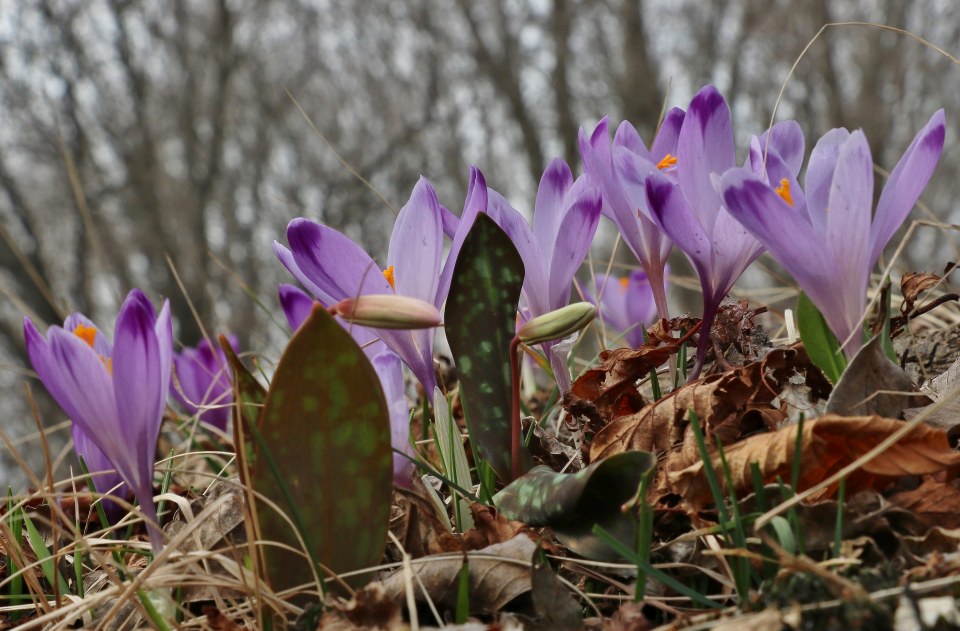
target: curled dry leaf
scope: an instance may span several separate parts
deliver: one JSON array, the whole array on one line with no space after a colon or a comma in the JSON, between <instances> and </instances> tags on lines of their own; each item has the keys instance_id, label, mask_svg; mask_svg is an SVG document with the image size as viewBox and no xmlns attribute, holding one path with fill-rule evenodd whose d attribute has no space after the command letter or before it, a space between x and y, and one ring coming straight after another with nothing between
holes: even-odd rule
<instances>
[{"instance_id":1,"label":"curled dry leaf","mask_svg":"<svg viewBox=\"0 0 960 631\"><path fill-rule=\"evenodd\" d=\"M905 314L910 313L914 308L916 302L922 293L940 284L942 277L932 273L906 273L902 276L900 285L903 298L903 302L901 306L901 312Z\"/></svg>"},{"instance_id":2,"label":"curled dry leaf","mask_svg":"<svg viewBox=\"0 0 960 631\"><path fill-rule=\"evenodd\" d=\"M931 402L928 397L918 394L913 382L903 369L891 362L883 348L882 335L875 335L858 351L837 383L827 403L826 413L853 416L879 415L888 418L899 418L905 409Z\"/></svg>"},{"instance_id":3,"label":"curled dry leaf","mask_svg":"<svg viewBox=\"0 0 960 631\"><path fill-rule=\"evenodd\" d=\"M746 434L767 427L774 427L783 417L783 412L772 405L783 385L800 367L810 368L809 361L800 347L776 348L759 361L726 373L712 375L678 389L666 397L634 414L615 419L595 435L590 450L591 462L626 451L668 452L683 439L688 409L693 409L698 417L723 444L729 444Z\"/></svg>"},{"instance_id":4,"label":"curled dry leaf","mask_svg":"<svg viewBox=\"0 0 960 631\"><path fill-rule=\"evenodd\" d=\"M830 415L804 423L800 449L800 472L799 491L809 488L827 478L866 453L903 426L902 421L875 416L863 417L842 417ZM864 464L846 480L847 493L851 495L865 489L881 487L903 476L930 474L960 465L960 454L951 450L944 432L922 425L914 427L881 455ZM748 492L753 488L750 464L756 462L759 466L764 482L772 482L778 477L789 479L796 450L797 426L792 425L775 432L756 435L724 448L736 494ZM693 505L700 505L713 501L704 471L704 463L697 457L694 461L679 451L667 460L667 482L671 490ZM836 488L829 487L811 499L821 499L834 493ZM713 468L720 472L720 458L715 454L710 458ZM721 484L725 486L724 477L720 475Z\"/></svg>"},{"instance_id":5,"label":"curled dry leaf","mask_svg":"<svg viewBox=\"0 0 960 631\"><path fill-rule=\"evenodd\" d=\"M960 489L955 481L945 482L928 477L919 487L893 495L889 500L894 504L912 512L916 519L927 528L938 527L952 529L960 529Z\"/></svg>"},{"instance_id":6,"label":"curled dry leaf","mask_svg":"<svg viewBox=\"0 0 960 631\"><path fill-rule=\"evenodd\" d=\"M416 600L426 602L427 596L440 608L452 611L456 608L460 572L465 559L469 564L470 613L489 614L498 612L512 600L531 589L530 559L537 546L527 535L518 535L509 541L489 546L478 551L457 555L451 554L415 560L412 565L412 582ZM391 599L398 602L405 599L406 582L403 567L384 580L384 588Z\"/></svg>"}]
</instances>

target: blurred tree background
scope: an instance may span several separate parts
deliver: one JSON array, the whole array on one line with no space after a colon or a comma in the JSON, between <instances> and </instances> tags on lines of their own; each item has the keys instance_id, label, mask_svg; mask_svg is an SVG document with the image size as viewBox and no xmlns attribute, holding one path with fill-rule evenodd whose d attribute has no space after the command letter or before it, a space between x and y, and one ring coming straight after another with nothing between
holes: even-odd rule
<instances>
[{"instance_id":1,"label":"blurred tree background","mask_svg":"<svg viewBox=\"0 0 960 631\"><path fill-rule=\"evenodd\" d=\"M577 130L608 114L614 125L628 118L649 140L665 104L683 106L703 83L716 83L732 106L739 148L768 125L781 85L808 42L826 22L873 22L910 30L950 52L960 51L960 25L953 1L851 0L484 0L167 0L3 0L0 4L0 348L0 388L7 411L3 431L19 437L31 429L22 386L28 368L20 324L25 313L40 323L58 323L71 311L82 311L108 327L125 292L134 285L172 301L178 343L194 345L205 330L236 332L244 347L275 357L285 334L246 292L249 287L280 320L275 285L290 280L269 248L292 217L301 215L328 223L366 245L382 261L394 216L421 173L433 182L446 206L459 213L472 163L522 211L530 212L540 173L551 156L563 156L578 173ZM960 68L914 39L876 28L845 26L828 29L800 60L783 96L776 118L798 118L807 136L807 152L820 134L836 126L865 129L879 167L889 169L934 109L946 107L950 139L957 121ZM953 222L960 154L948 142L940 167L924 198L942 221ZM900 268L939 271L947 259L957 259L951 234L929 229L918 234ZM56 408L46 407L49 424L63 416ZM764 283L754 271L747 284Z\"/></svg>"}]
</instances>

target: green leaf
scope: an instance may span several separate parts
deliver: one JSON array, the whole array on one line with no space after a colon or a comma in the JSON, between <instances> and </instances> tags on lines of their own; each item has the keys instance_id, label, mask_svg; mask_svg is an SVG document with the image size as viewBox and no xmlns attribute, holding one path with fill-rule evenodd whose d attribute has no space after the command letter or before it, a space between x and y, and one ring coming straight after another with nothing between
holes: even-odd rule
<instances>
[{"instance_id":1,"label":"green leaf","mask_svg":"<svg viewBox=\"0 0 960 631\"><path fill-rule=\"evenodd\" d=\"M323 307L317 306L293 336L280 359L260 416L261 430L250 427L260 449L253 477L254 489L281 507L292 518L314 560L337 574L377 565L385 547L392 490L392 457L388 408L375 371L356 343ZM302 557L273 546L266 547L269 582L275 591L313 582L313 575ZM262 539L301 549L293 531L281 515L263 503L257 508ZM355 576L350 582L360 586L368 581L369 576Z\"/></svg>"},{"instance_id":2,"label":"green leaf","mask_svg":"<svg viewBox=\"0 0 960 631\"><path fill-rule=\"evenodd\" d=\"M456 261L446 308L446 333L460 379L460 390L469 433L482 458L488 462L501 480L509 480L511 471L511 381L509 347L515 335L517 307L524 278L523 263L514 245L504 231L485 214L480 213L468 234ZM524 456L529 463L529 454L524 450Z\"/></svg>"},{"instance_id":3,"label":"green leaf","mask_svg":"<svg viewBox=\"0 0 960 631\"><path fill-rule=\"evenodd\" d=\"M66 595L71 594L68 583L67 582L55 565L54 559L47 547L42 536L37 529L28 515L24 511L21 514L27 533L27 539L31 549L40 563L41 571L45 579L52 585L56 582L60 595Z\"/></svg>"},{"instance_id":4,"label":"green leaf","mask_svg":"<svg viewBox=\"0 0 960 631\"><path fill-rule=\"evenodd\" d=\"M632 451L618 454L593 464L573 474L555 472L546 466L536 467L510 484L494 497L495 506L507 517L536 527L549 526L569 549L584 557L599 560L619 559L607 545L593 534L593 526L597 524L631 548L636 544L637 524L634 516L621 510L621 506L636 495L644 474L654 466L656 459L651 453Z\"/></svg>"},{"instance_id":5,"label":"green leaf","mask_svg":"<svg viewBox=\"0 0 960 631\"><path fill-rule=\"evenodd\" d=\"M805 294L801 292L798 297L797 308L797 318L800 337L812 362L817 366L832 383L836 383L846 367L846 359L836 338L829 328L821 313Z\"/></svg>"},{"instance_id":6,"label":"green leaf","mask_svg":"<svg viewBox=\"0 0 960 631\"><path fill-rule=\"evenodd\" d=\"M435 388L433 397L434 407L434 430L436 445L441 457L444 473L448 479L461 488L468 489L473 486L469 465L460 432L450 413L448 402L438 388ZM454 506L455 522L459 532L463 532L475 526L470 511L470 500L451 487L451 494L455 501Z\"/></svg>"}]
</instances>

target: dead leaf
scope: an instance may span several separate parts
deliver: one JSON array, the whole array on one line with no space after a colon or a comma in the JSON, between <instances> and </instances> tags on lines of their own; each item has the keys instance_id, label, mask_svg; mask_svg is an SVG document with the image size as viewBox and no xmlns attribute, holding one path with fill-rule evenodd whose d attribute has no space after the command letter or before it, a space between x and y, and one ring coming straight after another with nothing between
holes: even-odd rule
<instances>
[{"instance_id":1,"label":"dead leaf","mask_svg":"<svg viewBox=\"0 0 960 631\"><path fill-rule=\"evenodd\" d=\"M903 302L900 309L902 313L906 314L912 311L920 294L937 285L941 282L941 276L931 273L905 273L901 279L900 285Z\"/></svg>"},{"instance_id":2,"label":"dead leaf","mask_svg":"<svg viewBox=\"0 0 960 631\"><path fill-rule=\"evenodd\" d=\"M895 494L890 498L890 502L912 512L917 520L928 528L937 527L952 529L960 528L960 488L956 486L957 481L947 482L938 481L932 478L928 478L916 489Z\"/></svg>"},{"instance_id":3,"label":"dead leaf","mask_svg":"<svg viewBox=\"0 0 960 631\"><path fill-rule=\"evenodd\" d=\"M635 349L624 348L601 351L599 365L586 371L577 378L565 399L564 404L572 414L590 415L589 410L569 408L575 405L595 407L597 414L607 420L626 413L631 413L644 404L634 384L646 376L650 371L666 362L697 329L693 328L681 339L668 338L672 341L661 345L658 338Z\"/></svg>"},{"instance_id":4,"label":"dead leaf","mask_svg":"<svg viewBox=\"0 0 960 631\"><path fill-rule=\"evenodd\" d=\"M604 621L602 627L603 631L648 631L654 628L655 625L651 619L644 615L643 610L645 604L642 602L636 602L628 601L623 603L613 615L609 619Z\"/></svg>"},{"instance_id":5,"label":"dead leaf","mask_svg":"<svg viewBox=\"0 0 960 631\"><path fill-rule=\"evenodd\" d=\"M960 437L960 400L955 399L946 403L938 409L929 414L924 420L926 424L946 431L952 443L955 444ZM960 385L960 357L946 371L931 380L925 391L930 393L936 402L950 395L954 389ZM924 411L927 406L904 409L904 417L909 420Z\"/></svg>"},{"instance_id":6,"label":"dead leaf","mask_svg":"<svg viewBox=\"0 0 960 631\"><path fill-rule=\"evenodd\" d=\"M876 335L861 348L851 361L836 385L827 403L826 413L848 416L865 416L874 414L888 418L899 418L905 409L929 402L928 398L916 394L917 389L910 377L901 368L890 361L884 350L881 335Z\"/></svg>"},{"instance_id":7,"label":"dead leaf","mask_svg":"<svg viewBox=\"0 0 960 631\"><path fill-rule=\"evenodd\" d=\"M902 421L875 416L865 417L843 417L829 415L803 423L799 491L809 488L835 473L867 452L903 426ZM944 432L919 424L878 457L866 463L848 478L846 484L847 493L851 495L868 488L878 488L903 476L931 474L960 464L960 454L951 449ZM789 480L795 451L797 427L792 425L773 432L751 436L736 444L725 446L724 450L736 493L746 493L753 489L750 466L754 461L758 464L765 483L772 483L778 476ZM713 501L699 456L693 461L683 451L669 456L666 466L669 489L692 504L700 505ZM834 494L832 486L811 500L820 499ZM719 455L712 455L711 462L716 471L720 471ZM724 476L720 475L720 483L725 486Z\"/></svg>"},{"instance_id":8,"label":"dead leaf","mask_svg":"<svg viewBox=\"0 0 960 631\"><path fill-rule=\"evenodd\" d=\"M497 612L515 598L531 590L531 577L529 561L537 545L526 535L518 535L509 541L492 545L475 552L469 552L464 555L447 555L423 558L414 562L412 578L416 600L425 602L427 595L437 606L451 611L456 608L459 576L465 556L469 564L469 574L470 612L480 614L491 614ZM406 581L402 567L383 581L386 592L391 599L398 602L405 598Z\"/></svg>"},{"instance_id":9,"label":"dead leaf","mask_svg":"<svg viewBox=\"0 0 960 631\"><path fill-rule=\"evenodd\" d=\"M367 629L397 630L407 628L404 623L401 609L395 601L389 597L382 583L374 582L356 591L349 600L341 601L334 605L335 611L325 615L317 628L328 628L334 620L326 617L342 617L352 625L344 628Z\"/></svg>"},{"instance_id":10,"label":"dead leaf","mask_svg":"<svg viewBox=\"0 0 960 631\"><path fill-rule=\"evenodd\" d=\"M723 374L715 374L682 387L637 413L613 420L594 436L590 451L591 463L624 451L648 451L660 454L667 452L682 441L688 410L693 409L710 433L727 445L749 433L775 426L783 417L783 413L771 404L780 392L780 385L795 374L798 361L807 357L795 348L779 348L771 351L762 360Z\"/></svg>"},{"instance_id":11,"label":"dead leaf","mask_svg":"<svg viewBox=\"0 0 960 631\"><path fill-rule=\"evenodd\" d=\"M229 617L224 614L215 606L206 606L201 609L206 618L206 628L218 631L237 631L244 628Z\"/></svg>"},{"instance_id":12,"label":"dead leaf","mask_svg":"<svg viewBox=\"0 0 960 631\"><path fill-rule=\"evenodd\" d=\"M731 619L720 623L713 627L713 631L780 631L784 625L784 618L782 613L777 609L770 608L757 613L753 613L744 615L738 615Z\"/></svg>"}]
</instances>

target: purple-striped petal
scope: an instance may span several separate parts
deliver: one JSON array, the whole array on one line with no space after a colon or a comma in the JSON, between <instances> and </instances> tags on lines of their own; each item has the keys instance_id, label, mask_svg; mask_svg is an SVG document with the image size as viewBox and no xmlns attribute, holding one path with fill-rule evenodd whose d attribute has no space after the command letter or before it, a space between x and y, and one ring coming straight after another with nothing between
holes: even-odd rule
<instances>
[{"instance_id":1,"label":"purple-striped petal","mask_svg":"<svg viewBox=\"0 0 960 631\"><path fill-rule=\"evenodd\" d=\"M883 249L895 232L902 224L917 201L930 179L941 155L945 137L945 119L943 110L938 110L914 139L896 166L891 173L880 197L871 230L871 246L870 261L876 261Z\"/></svg>"},{"instance_id":2,"label":"purple-striped petal","mask_svg":"<svg viewBox=\"0 0 960 631\"><path fill-rule=\"evenodd\" d=\"M564 214L568 207L564 205L568 190L573 186L573 175L568 165L562 159L556 158L549 163L540 180L536 198L533 220L533 234L541 249L544 260L549 260L552 256L553 245L557 240L561 223L564 219Z\"/></svg>"},{"instance_id":3,"label":"purple-striped petal","mask_svg":"<svg viewBox=\"0 0 960 631\"><path fill-rule=\"evenodd\" d=\"M832 255L836 266L835 273L848 282L865 289L873 261L868 258L870 254L870 230L873 193L873 163L869 146L861 130L854 131L841 148L832 182L828 204L825 246ZM845 304L845 312L851 314L865 299L860 295L854 304ZM856 313L856 319L862 315L862 309ZM850 296L854 292L845 292Z\"/></svg>"},{"instance_id":4,"label":"purple-striped petal","mask_svg":"<svg viewBox=\"0 0 960 631\"><path fill-rule=\"evenodd\" d=\"M319 300L325 304L333 304L339 300L324 291L305 274L296 263L292 252L287 248L275 240L273 243L273 250L278 259L284 266L294 277L298 281Z\"/></svg>"},{"instance_id":5,"label":"purple-striped petal","mask_svg":"<svg viewBox=\"0 0 960 631\"><path fill-rule=\"evenodd\" d=\"M651 147L650 156L650 161L656 164L663 160L668 154L676 157L678 154L678 145L680 132L685 116L684 110L677 108L672 108L668 112L663 121Z\"/></svg>"},{"instance_id":6,"label":"purple-striped petal","mask_svg":"<svg viewBox=\"0 0 960 631\"><path fill-rule=\"evenodd\" d=\"M301 218L297 218L288 223L287 236L296 266L322 291L336 301L368 293L392 293L393 289L384 277L380 268L361 247L341 233L329 227Z\"/></svg>"},{"instance_id":7,"label":"purple-striped petal","mask_svg":"<svg viewBox=\"0 0 960 631\"><path fill-rule=\"evenodd\" d=\"M281 284L278 288L278 293L281 306L291 330L296 331L309 315L312 309L314 301L307 293L295 286L290 284Z\"/></svg>"},{"instance_id":8,"label":"purple-striped petal","mask_svg":"<svg viewBox=\"0 0 960 631\"><path fill-rule=\"evenodd\" d=\"M555 238L555 244L552 250L552 258L549 262L549 282L548 295L549 311L568 305L572 280L587 254L598 226L602 205L599 191L594 188L588 190L585 194L575 201L564 217Z\"/></svg>"},{"instance_id":9,"label":"purple-striped petal","mask_svg":"<svg viewBox=\"0 0 960 631\"><path fill-rule=\"evenodd\" d=\"M394 285L397 294L420 299L433 304L436 298L443 244L443 236L439 204L434 189L426 179L420 178L408 202L400 211L390 239L387 261L394 269Z\"/></svg>"},{"instance_id":10,"label":"purple-striped petal","mask_svg":"<svg viewBox=\"0 0 960 631\"><path fill-rule=\"evenodd\" d=\"M387 351L372 358L372 364L379 377L389 411L391 430L391 445L398 453L393 453L395 484L405 487L409 486L414 468L411 458L416 456L410 443L410 410L405 394L402 366L399 358L393 352ZM409 458L400 454L406 454Z\"/></svg>"},{"instance_id":11,"label":"purple-striped petal","mask_svg":"<svg viewBox=\"0 0 960 631\"><path fill-rule=\"evenodd\" d=\"M158 434L167 392L162 390L161 357L156 333L154 329L155 319L140 299L131 292L120 309L115 330L114 381L117 414L121 426L115 429L140 452L134 454L133 462L137 477L128 480L138 494L145 488L153 465ZM125 476L129 475L117 460L118 455L104 449Z\"/></svg>"},{"instance_id":12,"label":"purple-striped petal","mask_svg":"<svg viewBox=\"0 0 960 631\"><path fill-rule=\"evenodd\" d=\"M759 136L759 142L764 154L772 150L778 154L794 177L798 175L802 166L805 147L804 136L799 124L793 120L777 122L774 126Z\"/></svg>"},{"instance_id":13,"label":"purple-striped petal","mask_svg":"<svg viewBox=\"0 0 960 631\"><path fill-rule=\"evenodd\" d=\"M735 150L730 111L725 100L715 87L708 85L701 89L693 99L685 116L678 140L678 150L677 177L689 206L700 219L704 230L711 233L720 205L720 198L713 185L711 174L721 175L735 165Z\"/></svg>"},{"instance_id":14,"label":"purple-striped petal","mask_svg":"<svg viewBox=\"0 0 960 631\"><path fill-rule=\"evenodd\" d=\"M651 152L647 148L635 127L627 121L622 121L615 132L613 141L612 148L622 147L634 153L647 160L652 160Z\"/></svg>"},{"instance_id":15,"label":"purple-striped petal","mask_svg":"<svg viewBox=\"0 0 960 631\"><path fill-rule=\"evenodd\" d=\"M710 240L700 223L699 218L693 213L678 186L663 175L655 173L647 177L645 189L651 214L659 226L669 237L690 259L699 268L709 270L710 259L712 250Z\"/></svg>"},{"instance_id":16,"label":"purple-striped petal","mask_svg":"<svg viewBox=\"0 0 960 631\"><path fill-rule=\"evenodd\" d=\"M464 241L478 214L487 211L488 201L486 183L481 171L476 166L470 166L470 180L463 210L446 259L443 266L439 280L436 298L434 304L437 308L441 309L448 295L455 265Z\"/></svg>"},{"instance_id":17,"label":"purple-striped petal","mask_svg":"<svg viewBox=\"0 0 960 631\"><path fill-rule=\"evenodd\" d=\"M826 133L816 144L809 159L805 179L805 190L808 216L812 225L819 235L825 235L827 223L827 212L829 205L829 197L840 149L850 136L849 132L842 128L836 128Z\"/></svg>"},{"instance_id":18,"label":"purple-striped petal","mask_svg":"<svg viewBox=\"0 0 960 631\"><path fill-rule=\"evenodd\" d=\"M79 324L86 328L95 330L93 348L97 354L103 357L112 357L112 343L89 318L79 313L72 313L66 317L63 328L68 332L74 332Z\"/></svg>"}]
</instances>

